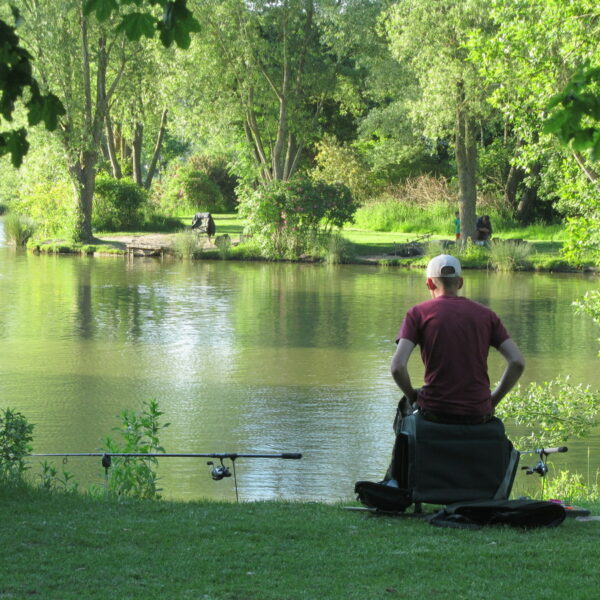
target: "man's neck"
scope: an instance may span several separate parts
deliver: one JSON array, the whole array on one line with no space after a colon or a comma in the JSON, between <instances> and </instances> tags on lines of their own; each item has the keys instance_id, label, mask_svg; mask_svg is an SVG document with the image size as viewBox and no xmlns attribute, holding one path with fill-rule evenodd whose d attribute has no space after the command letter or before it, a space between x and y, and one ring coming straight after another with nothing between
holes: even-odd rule
<instances>
[{"instance_id":1,"label":"man's neck","mask_svg":"<svg viewBox=\"0 0 600 600\"><path fill-rule=\"evenodd\" d=\"M435 289L431 291L432 297L433 298L435 299L441 297L458 297L458 290L447 290L443 288L435 288Z\"/></svg>"}]
</instances>

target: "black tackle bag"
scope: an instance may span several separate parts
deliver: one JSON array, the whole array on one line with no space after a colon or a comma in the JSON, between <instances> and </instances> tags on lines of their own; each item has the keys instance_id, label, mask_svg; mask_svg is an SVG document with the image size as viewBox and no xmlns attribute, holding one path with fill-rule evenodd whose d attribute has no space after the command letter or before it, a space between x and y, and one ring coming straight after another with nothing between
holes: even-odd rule
<instances>
[{"instance_id":1,"label":"black tackle bag","mask_svg":"<svg viewBox=\"0 0 600 600\"><path fill-rule=\"evenodd\" d=\"M455 503L447 506L436 513L429 520L433 526L457 528L478 529L484 526L505 525L513 527L527 529L545 527L555 527L561 524L566 516L566 511L560 504L549 502L526 499L518 499L514 500L489 500Z\"/></svg>"},{"instance_id":2,"label":"black tackle bag","mask_svg":"<svg viewBox=\"0 0 600 600\"><path fill-rule=\"evenodd\" d=\"M392 487L383 483L379 483L368 481L357 481L354 490L357 495L357 499L365 506L385 512L403 512L412 504L412 499L409 491L396 487Z\"/></svg>"}]
</instances>

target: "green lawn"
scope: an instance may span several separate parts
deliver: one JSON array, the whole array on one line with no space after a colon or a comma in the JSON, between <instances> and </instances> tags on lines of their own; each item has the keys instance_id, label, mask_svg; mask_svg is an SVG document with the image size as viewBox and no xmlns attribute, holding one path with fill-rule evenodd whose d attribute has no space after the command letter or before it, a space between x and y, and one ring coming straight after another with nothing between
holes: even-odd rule
<instances>
[{"instance_id":1,"label":"green lawn","mask_svg":"<svg viewBox=\"0 0 600 600\"><path fill-rule=\"evenodd\" d=\"M0 488L0 599L42 598L46 600L176 600L180 599L233 600L370 600L396 598L411 599L491 599L596 600L598 596L597 562L600 558L600 523L569 520L556 529L527 531L491 527L478 531L436 528L420 520L377 516L343 510L338 504L270 502L249 503L118 501L92 499L78 495L53 495L29 488L17 489Z\"/></svg>"}]
</instances>

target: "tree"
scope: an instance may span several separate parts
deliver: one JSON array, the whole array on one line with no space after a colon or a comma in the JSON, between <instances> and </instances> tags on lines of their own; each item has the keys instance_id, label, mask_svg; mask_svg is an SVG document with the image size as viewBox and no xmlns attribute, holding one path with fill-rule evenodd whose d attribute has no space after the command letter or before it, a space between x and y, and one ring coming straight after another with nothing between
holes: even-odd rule
<instances>
[{"instance_id":1,"label":"tree","mask_svg":"<svg viewBox=\"0 0 600 600\"><path fill-rule=\"evenodd\" d=\"M169 46L174 42L183 47L189 46L191 32L198 30L198 24L186 7L186 0L146 0L64 0L57 2L42 1L38 2L23 2L23 45L9 28L7 51L1 61L13 71L12 77L0 81L5 118L11 118L15 99L22 95L25 87L30 88L31 98L27 104L30 126L44 119L48 128L53 129L59 116L57 131L63 143L75 192L78 218L74 234L75 240L88 241L92 239L91 218L96 167L109 105L119 85L128 59L124 39L139 40L142 36L152 37L157 29L164 45ZM24 128L0 136L0 153L12 152L14 164L19 164L27 150ZM132 1L139 8L147 4L164 8L162 17L153 16L152 12L130 11ZM38 80L45 89L53 89L57 94L40 95ZM29 75L33 64L39 74L36 79ZM112 73L108 66L114 57L118 62ZM108 22L120 11L118 24ZM7 25L0 21L0 27Z\"/></svg>"},{"instance_id":2,"label":"tree","mask_svg":"<svg viewBox=\"0 0 600 600\"><path fill-rule=\"evenodd\" d=\"M43 121L48 131L55 131L59 117L65 114L64 108L58 98L52 93L42 94L37 79L32 76L33 67L32 56L21 45L15 29L0 17L0 39L2 40L0 56L0 113L5 120L12 121L16 100L24 95L25 90L29 87L30 97L26 104L29 127ZM157 30L164 46L169 47L174 41L179 47L186 48L190 45L190 33L198 31L198 24L186 6L186 0L86 0L83 13L88 14L95 12L100 20L107 20L119 9L120 5L134 4L140 7L146 5L157 6L163 9L162 18L147 11L138 11L120 15L117 30L125 32L130 40L138 40L143 36L152 37ZM19 167L29 147L26 128L22 127L15 131L0 132L0 156L10 153L14 166ZM21 18L18 10L11 6L14 20L20 24Z\"/></svg>"},{"instance_id":3,"label":"tree","mask_svg":"<svg viewBox=\"0 0 600 600\"><path fill-rule=\"evenodd\" d=\"M467 43L471 31L478 29L488 30L491 25L488 16L488 3L482 0L453 0L446 2L424 2L420 0L402 0L390 8L386 15L386 27L392 51L396 59L411 69L419 87L419 94L412 112L412 118L421 122L424 133L431 139L452 134L458 175L461 222L461 234L463 239L472 238L475 233L476 211L477 127L491 111L485 101L490 92L478 71L477 66L470 61Z\"/></svg>"},{"instance_id":4,"label":"tree","mask_svg":"<svg viewBox=\"0 0 600 600\"><path fill-rule=\"evenodd\" d=\"M197 38L190 51L182 57L185 73L194 72L194 78L188 77L181 87L182 97L180 101L186 108L195 107L193 117L206 138L230 136L231 147L242 142L249 155L252 166L252 175L264 183L275 180L289 180L300 167L309 149L327 126L329 113L339 113L345 101L341 83L351 81L356 72L351 56L353 47L351 43L334 46L331 40L342 28L340 13L353 10L356 0L342 4L331 0L292 0L247 2L243 0L197 0L191 5L201 22L203 34Z\"/></svg>"},{"instance_id":5,"label":"tree","mask_svg":"<svg viewBox=\"0 0 600 600\"><path fill-rule=\"evenodd\" d=\"M508 0L495 0L489 4L489 14L495 25L491 31L472 32L470 42L471 58L479 67L493 91L489 101L503 113L507 131L514 141L514 151L510 176L507 181L507 200L514 201L518 216L525 220L532 209L537 196L552 200L579 192L567 191L567 183L570 179L579 190L581 182L574 179L572 165L576 165L584 178L594 172L587 158L577 148L565 149L543 127L550 99L561 90L583 61L592 59L598 54L597 35L597 4L590 0L576 0L570 3L559 0L527 0L523 2Z\"/></svg>"}]
</instances>

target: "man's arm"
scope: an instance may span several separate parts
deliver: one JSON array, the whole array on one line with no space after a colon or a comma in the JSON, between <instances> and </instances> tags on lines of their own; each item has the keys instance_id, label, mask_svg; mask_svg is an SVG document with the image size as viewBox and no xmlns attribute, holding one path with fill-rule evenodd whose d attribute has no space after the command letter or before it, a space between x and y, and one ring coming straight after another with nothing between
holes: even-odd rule
<instances>
[{"instance_id":1,"label":"man's arm","mask_svg":"<svg viewBox=\"0 0 600 600\"><path fill-rule=\"evenodd\" d=\"M525 365L524 357L518 347L512 339L508 338L497 348L508 363L498 385L491 395L492 405L495 407L502 399L514 386L523 372Z\"/></svg>"},{"instance_id":2,"label":"man's arm","mask_svg":"<svg viewBox=\"0 0 600 600\"><path fill-rule=\"evenodd\" d=\"M410 402L413 403L417 400L417 391L413 388L407 368L409 358L416 344L402 337L398 342L396 350L391 363L391 373L395 381Z\"/></svg>"}]
</instances>

